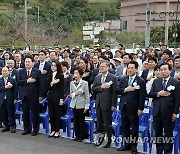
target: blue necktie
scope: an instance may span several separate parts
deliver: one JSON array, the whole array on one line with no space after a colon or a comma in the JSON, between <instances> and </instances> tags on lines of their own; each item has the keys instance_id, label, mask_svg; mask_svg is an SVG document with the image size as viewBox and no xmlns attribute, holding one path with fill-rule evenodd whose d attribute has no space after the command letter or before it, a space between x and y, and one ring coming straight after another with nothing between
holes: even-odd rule
<instances>
[{"instance_id":1,"label":"blue necktie","mask_svg":"<svg viewBox=\"0 0 180 154\"><path fill-rule=\"evenodd\" d=\"M129 87L130 85L131 87L132 83L133 78L131 77L129 77L128 84Z\"/></svg>"},{"instance_id":2,"label":"blue necktie","mask_svg":"<svg viewBox=\"0 0 180 154\"><path fill-rule=\"evenodd\" d=\"M164 79L163 82L162 86L163 84L163 90L166 90L166 81L168 80Z\"/></svg>"}]
</instances>

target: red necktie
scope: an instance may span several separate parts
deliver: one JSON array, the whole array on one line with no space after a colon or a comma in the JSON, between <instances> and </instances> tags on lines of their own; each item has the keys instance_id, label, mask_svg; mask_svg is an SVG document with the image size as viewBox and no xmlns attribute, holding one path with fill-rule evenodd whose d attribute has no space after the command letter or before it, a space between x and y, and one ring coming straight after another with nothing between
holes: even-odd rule
<instances>
[{"instance_id":1,"label":"red necktie","mask_svg":"<svg viewBox=\"0 0 180 154\"><path fill-rule=\"evenodd\" d=\"M30 78L30 71L27 71L27 79Z\"/></svg>"}]
</instances>

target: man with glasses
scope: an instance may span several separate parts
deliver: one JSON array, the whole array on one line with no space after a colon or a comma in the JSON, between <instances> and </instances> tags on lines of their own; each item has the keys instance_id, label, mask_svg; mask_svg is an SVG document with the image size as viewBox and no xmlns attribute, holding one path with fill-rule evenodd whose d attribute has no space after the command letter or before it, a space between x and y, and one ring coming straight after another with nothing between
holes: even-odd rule
<instances>
[{"instance_id":1,"label":"man with glasses","mask_svg":"<svg viewBox=\"0 0 180 154\"><path fill-rule=\"evenodd\" d=\"M117 95L116 91L117 85L117 81L116 77L112 74L108 72L110 65L109 61L104 61L100 63L100 68L99 66L100 72L102 74L97 75L94 80L92 90L96 98L96 102L97 120L97 127L98 125L97 132L100 133L101 133L105 131L107 133L108 141L105 147L105 148L109 148L111 144L112 128L112 113L115 108L116 108L117 102Z\"/></svg>"}]
</instances>

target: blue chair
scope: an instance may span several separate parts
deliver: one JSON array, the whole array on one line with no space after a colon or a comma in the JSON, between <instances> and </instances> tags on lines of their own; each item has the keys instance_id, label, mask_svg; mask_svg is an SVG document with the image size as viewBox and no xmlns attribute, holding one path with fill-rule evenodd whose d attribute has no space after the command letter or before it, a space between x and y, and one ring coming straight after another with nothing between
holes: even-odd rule
<instances>
[{"instance_id":1,"label":"blue chair","mask_svg":"<svg viewBox=\"0 0 180 154\"><path fill-rule=\"evenodd\" d=\"M145 106L143 113L140 117L139 120L139 133L143 134L142 135L143 143L143 151L146 152L147 152L147 142L148 144L147 140L144 140L144 138L149 138L149 129L150 119L152 112L152 107L148 106Z\"/></svg>"},{"instance_id":2,"label":"blue chair","mask_svg":"<svg viewBox=\"0 0 180 154\"><path fill-rule=\"evenodd\" d=\"M19 122L20 125L21 123L20 124L21 117L23 115L23 111L20 109L20 105L22 105L22 101L20 100L19 99L16 103L15 108L15 114Z\"/></svg>"},{"instance_id":3,"label":"blue chair","mask_svg":"<svg viewBox=\"0 0 180 154\"><path fill-rule=\"evenodd\" d=\"M65 116L61 116L60 118L63 123L62 122L63 132L65 132L66 130L67 134L67 137L71 137L71 122L73 118L73 112L71 108L70 107L71 98L66 98L68 99L64 100L64 104L68 105L67 106L67 111ZM64 124L65 122L65 126Z\"/></svg>"},{"instance_id":4,"label":"blue chair","mask_svg":"<svg viewBox=\"0 0 180 154\"><path fill-rule=\"evenodd\" d=\"M42 120L43 127L45 130L46 134L49 134L49 115L48 106L45 113L40 113L39 115ZM47 104L47 98L44 98L43 100L38 103L43 106L45 105L46 102Z\"/></svg>"},{"instance_id":5,"label":"blue chair","mask_svg":"<svg viewBox=\"0 0 180 154\"><path fill-rule=\"evenodd\" d=\"M94 124L96 116L96 108L94 107L95 103L95 100L92 100L90 103L90 112L89 110L90 117L85 117L85 125L87 129L87 130L89 133L89 138L90 142L93 142L94 140L94 133L93 135L94 131Z\"/></svg>"},{"instance_id":6,"label":"blue chair","mask_svg":"<svg viewBox=\"0 0 180 154\"><path fill-rule=\"evenodd\" d=\"M114 110L113 114L112 115L112 128L114 129L115 135L115 140L116 138L115 142L115 146L118 147L119 144L118 141L119 136L122 135L121 128L121 111L119 110Z\"/></svg>"}]
</instances>

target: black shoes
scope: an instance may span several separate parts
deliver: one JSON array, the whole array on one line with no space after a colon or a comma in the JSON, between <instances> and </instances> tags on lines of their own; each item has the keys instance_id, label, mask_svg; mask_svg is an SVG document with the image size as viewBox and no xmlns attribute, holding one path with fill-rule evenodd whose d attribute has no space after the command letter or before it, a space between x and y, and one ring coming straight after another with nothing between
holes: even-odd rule
<instances>
[{"instance_id":1,"label":"black shoes","mask_svg":"<svg viewBox=\"0 0 180 154\"><path fill-rule=\"evenodd\" d=\"M104 147L105 148L109 148L111 145L111 138L108 138L108 142L107 143Z\"/></svg>"},{"instance_id":2,"label":"black shoes","mask_svg":"<svg viewBox=\"0 0 180 154\"><path fill-rule=\"evenodd\" d=\"M30 134L32 132L30 131L24 131L20 134L25 135Z\"/></svg>"},{"instance_id":3,"label":"black shoes","mask_svg":"<svg viewBox=\"0 0 180 154\"><path fill-rule=\"evenodd\" d=\"M1 132L5 132L10 131L10 128L4 127L1 131Z\"/></svg>"},{"instance_id":4,"label":"black shoes","mask_svg":"<svg viewBox=\"0 0 180 154\"><path fill-rule=\"evenodd\" d=\"M82 142L84 140L81 138L75 137L73 140L73 141Z\"/></svg>"},{"instance_id":5,"label":"black shoes","mask_svg":"<svg viewBox=\"0 0 180 154\"><path fill-rule=\"evenodd\" d=\"M10 131L11 133L15 133L16 131L16 129L15 128L11 128Z\"/></svg>"},{"instance_id":6,"label":"black shoes","mask_svg":"<svg viewBox=\"0 0 180 154\"><path fill-rule=\"evenodd\" d=\"M132 150L132 154L137 154L137 150Z\"/></svg>"},{"instance_id":7,"label":"black shoes","mask_svg":"<svg viewBox=\"0 0 180 154\"><path fill-rule=\"evenodd\" d=\"M132 150L131 146L130 145L126 145L121 147L117 150L120 151L125 151Z\"/></svg>"},{"instance_id":8,"label":"black shoes","mask_svg":"<svg viewBox=\"0 0 180 154\"><path fill-rule=\"evenodd\" d=\"M77 142L82 142L83 140L84 139L78 138Z\"/></svg>"},{"instance_id":9,"label":"black shoes","mask_svg":"<svg viewBox=\"0 0 180 154\"><path fill-rule=\"evenodd\" d=\"M33 131L31 134L31 136L35 136L39 133L37 131Z\"/></svg>"},{"instance_id":10,"label":"black shoes","mask_svg":"<svg viewBox=\"0 0 180 154\"><path fill-rule=\"evenodd\" d=\"M76 137L72 140L74 141L78 141L78 137Z\"/></svg>"}]
</instances>

